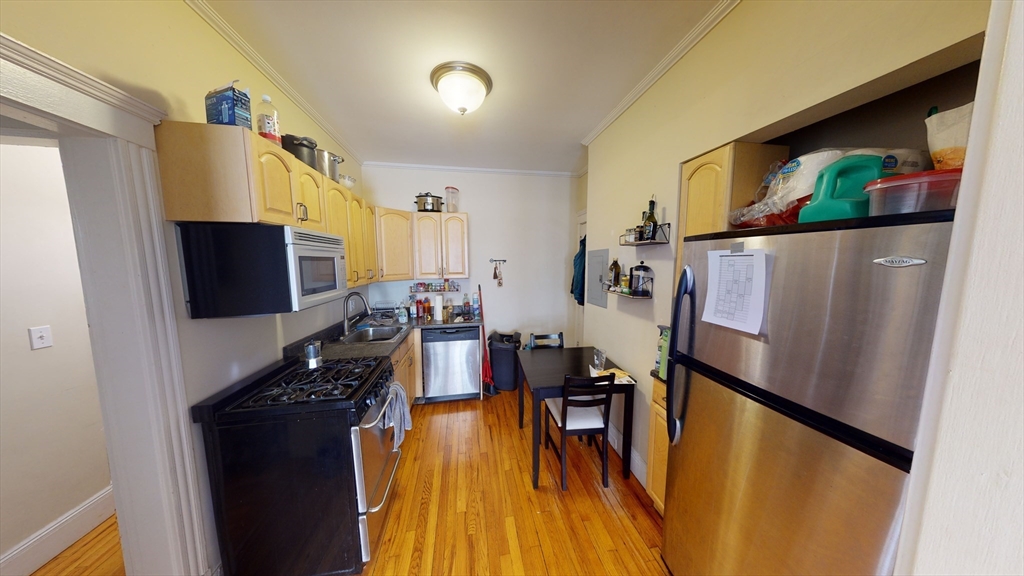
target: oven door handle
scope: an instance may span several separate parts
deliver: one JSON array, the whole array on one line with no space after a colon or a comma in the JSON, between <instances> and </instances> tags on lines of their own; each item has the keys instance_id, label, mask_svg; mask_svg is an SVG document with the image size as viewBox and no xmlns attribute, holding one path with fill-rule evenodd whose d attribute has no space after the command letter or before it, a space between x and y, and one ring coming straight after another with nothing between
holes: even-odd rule
<instances>
[{"instance_id":1,"label":"oven door handle","mask_svg":"<svg viewBox=\"0 0 1024 576\"><path fill-rule=\"evenodd\" d=\"M392 391L389 395L376 419L372 422L367 424L359 424L359 428L364 429L368 429L377 426L386 413L387 409L389 405L395 397L396 393Z\"/></svg>"},{"instance_id":2,"label":"oven door handle","mask_svg":"<svg viewBox=\"0 0 1024 576\"><path fill-rule=\"evenodd\" d=\"M393 483L402 454L401 450L399 448L395 448L391 453L396 455L396 459L390 475L388 483L380 503L376 506L371 507L367 509L367 514L376 513L385 505Z\"/></svg>"}]
</instances>

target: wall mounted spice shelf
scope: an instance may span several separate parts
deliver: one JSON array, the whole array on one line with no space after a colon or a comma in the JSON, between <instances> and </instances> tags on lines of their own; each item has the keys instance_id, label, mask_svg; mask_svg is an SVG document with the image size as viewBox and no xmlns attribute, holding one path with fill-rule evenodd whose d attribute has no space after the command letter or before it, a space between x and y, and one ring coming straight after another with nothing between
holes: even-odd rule
<instances>
[{"instance_id":1,"label":"wall mounted spice shelf","mask_svg":"<svg viewBox=\"0 0 1024 576\"><path fill-rule=\"evenodd\" d=\"M654 296L635 296L631 294L624 294L620 292L616 292L607 290L603 290L603 292L610 294L616 295L621 297L633 299L652 299Z\"/></svg>"},{"instance_id":2,"label":"wall mounted spice shelf","mask_svg":"<svg viewBox=\"0 0 1024 576\"><path fill-rule=\"evenodd\" d=\"M619 236L619 246L638 246L655 245L668 244L670 241L670 235L671 223L659 224L653 240L635 241L631 241L627 240L627 235L623 234Z\"/></svg>"}]
</instances>

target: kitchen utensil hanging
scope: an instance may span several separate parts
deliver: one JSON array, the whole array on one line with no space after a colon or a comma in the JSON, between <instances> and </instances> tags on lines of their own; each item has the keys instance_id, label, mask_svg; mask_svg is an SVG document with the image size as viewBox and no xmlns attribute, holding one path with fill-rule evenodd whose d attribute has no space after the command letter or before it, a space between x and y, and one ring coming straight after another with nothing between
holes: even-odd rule
<instances>
[{"instance_id":1,"label":"kitchen utensil hanging","mask_svg":"<svg viewBox=\"0 0 1024 576\"><path fill-rule=\"evenodd\" d=\"M497 286L502 288L503 284L503 275L501 265L507 261L503 259L489 259L489 262L494 264L493 279L497 280Z\"/></svg>"}]
</instances>

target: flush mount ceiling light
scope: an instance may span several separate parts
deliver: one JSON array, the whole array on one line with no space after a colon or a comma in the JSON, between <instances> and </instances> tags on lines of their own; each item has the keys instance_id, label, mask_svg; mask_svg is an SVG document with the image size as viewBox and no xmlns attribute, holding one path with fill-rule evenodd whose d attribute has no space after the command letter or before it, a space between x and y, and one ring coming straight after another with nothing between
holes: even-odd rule
<instances>
[{"instance_id":1,"label":"flush mount ceiling light","mask_svg":"<svg viewBox=\"0 0 1024 576\"><path fill-rule=\"evenodd\" d=\"M481 68L471 63L458 61L452 61L440 64L433 69L430 76L432 85L439 93L443 102L451 109L464 115L477 109L483 102L485 97L491 90L493 85L490 76Z\"/></svg>"}]
</instances>

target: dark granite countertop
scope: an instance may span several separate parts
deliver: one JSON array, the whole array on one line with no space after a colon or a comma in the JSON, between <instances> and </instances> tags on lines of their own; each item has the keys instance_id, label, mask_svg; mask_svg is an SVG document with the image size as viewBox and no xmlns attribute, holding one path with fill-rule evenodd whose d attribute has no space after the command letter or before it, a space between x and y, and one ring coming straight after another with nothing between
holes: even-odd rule
<instances>
[{"instance_id":1,"label":"dark granite countertop","mask_svg":"<svg viewBox=\"0 0 1024 576\"><path fill-rule=\"evenodd\" d=\"M409 337L413 329L433 329L463 327L479 327L483 325L483 318L460 322L442 322L438 320L426 321L416 317L406 324L395 322L379 324L385 326L400 326L404 328L402 333L395 340L380 342L344 343L340 341L343 331L343 323L338 323L285 346L283 350L283 359L299 358L303 356L305 343L312 339L322 341L321 356L326 359L339 359L359 357L389 356ZM366 321L361 319L360 324Z\"/></svg>"}]
</instances>

